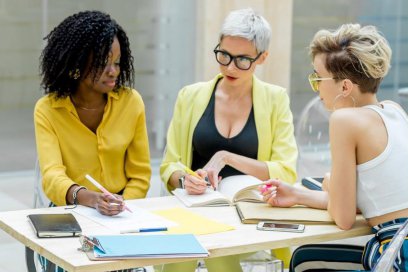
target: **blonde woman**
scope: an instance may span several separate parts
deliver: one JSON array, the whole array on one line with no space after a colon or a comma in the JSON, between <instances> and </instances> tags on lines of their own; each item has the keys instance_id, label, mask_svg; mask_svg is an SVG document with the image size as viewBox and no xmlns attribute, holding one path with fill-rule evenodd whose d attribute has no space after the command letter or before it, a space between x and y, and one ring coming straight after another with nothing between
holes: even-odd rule
<instances>
[{"instance_id":1,"label":"blonde woman","mask_svg":"<svg viewBox=\"0 0 408 272\"><path fill-rule=\"evenodd\" d=\"M321 30L315 36L310 45L310 52L313 63L314 71L309 77L312 89L318 93L326 108L333 112L329 122L329 128L332 163L331 173L324 178L323 185L324 191L312 191L305 189L292 187L281 181L271 180L266 183L272 186L264 192L264 200L274 206L288 207L297 204L328 210L338 227L342 229L350 229L354 223L358 209L373 228L375 235L367 244L363 255L363 248L358 246L330 245L309 245L298 248L292 256L291 271L306 271L310 269L332 269L351 270L362 269L371 270L395 233L408 217L408 171L406 165L408 158L408 146L405 139L408 134L408 117L399 105L391 101L378 101L376 94L383 79L390 69L391 50L386 40L374 26L361 26L357 24L346 24L334 31ZM407 271L408 243L406 239L394 266L397 271Z\"/></svg>"},{"instance_id":2,"label":"blonde woman","mask_svg":"<svg viewBox=\"0 0 408 272\"><path fill-rule=\"evenodd\" d=\"M289 96L284 88L261 81L254 74L257 67L266 61L271 34L269 23L251 9L243 9L231 12L224 21L219 37L219 41L214 47L214 61L218 61L220 73L210 81L193 84L185 87L179 92L170 126L168 130L166 151L160 170L161 178L170 191L178 187L184 187L189 194L203 194L206 189L206 182L186 173L184 168L177 163L181 162L203 177L208 177L213 187L217 187L219 179L235 175L245 174L254 176L259 179L280 178L292 183L296 180L296 169L297 150L293 130L293 120L289 105ZM210 271L240 271L239 260L236 255L230 257L209 259L206 263ZM175 263L173 271L191 271L186 269L177 268ZM280 250L286 254L278 256L289 256L289 250ZM190 270L194 271L195 266L193 262Z\"/></svg>"}]
</instances>

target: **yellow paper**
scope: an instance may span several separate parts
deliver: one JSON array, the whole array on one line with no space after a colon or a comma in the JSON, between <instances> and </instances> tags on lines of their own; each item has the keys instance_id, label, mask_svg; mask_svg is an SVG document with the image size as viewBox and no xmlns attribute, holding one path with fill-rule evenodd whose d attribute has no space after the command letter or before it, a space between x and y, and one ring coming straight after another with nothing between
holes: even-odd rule
<instances>
[{"instance_id":1,"label":"yellow paper","mask_svg":"<svg viewBox=\"0 0 408 272\"><path fill-rule=\"evenodd\" d=\"M191 233L197 235L209 234L233 230L235 229L234 227L223 223L218 222L195 213L183 208L174 208L170 209L154 211L154 213L174 222L178 223L178 226L170 227L167 232L173 234L182 234Z\"/></svg>"}]
</instances>

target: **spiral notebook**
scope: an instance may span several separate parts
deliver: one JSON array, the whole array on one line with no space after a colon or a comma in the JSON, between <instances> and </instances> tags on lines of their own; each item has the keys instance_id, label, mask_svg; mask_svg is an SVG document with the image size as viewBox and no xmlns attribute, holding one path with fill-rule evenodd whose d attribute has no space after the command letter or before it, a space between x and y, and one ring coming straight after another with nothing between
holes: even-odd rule
<instances>
[{"instance_id":1,"label":"spiral notebook","mask_svg":"<svg viewBox=\"0 0 408 272\"><path fill-rule=\"evenodd\" d=\"M92 239L96 239L101 247L93 247L93 256L87 255L92 260L107 260L122 259L155 258L199 258L208 257L209 255L208 251L202 246L193 234L153 234L149 235L101 235L90 237Z\"/></svg>"}]
</instances>

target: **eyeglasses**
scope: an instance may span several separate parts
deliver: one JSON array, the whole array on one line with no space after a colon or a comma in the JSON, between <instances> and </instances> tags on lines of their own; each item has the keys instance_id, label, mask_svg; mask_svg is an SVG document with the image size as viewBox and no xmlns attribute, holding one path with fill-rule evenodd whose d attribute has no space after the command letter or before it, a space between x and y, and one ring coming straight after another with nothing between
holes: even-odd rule
<instances>
[{"instance_id":1,"label":"eyeglasses","mask_svg":"<svg viewBox=\"0 0 408 272\"><path fill-rule=\"evenodd\" d=\"M308 76L308 78L309 82L313 91L316 92L320 91L318 90L319 86L319 82L325 80L335 80L339 78L321 78L316 74L318 73L313 73Z\"/></svg>"},{"instance_id":2,"label":"eyeglasses","mask_svg":"<svg viewBox=\"0 0 408 272\"><path fill-rule=\"evenodd\" d=\"M233 60L236 67L241 70L249 70L251 67L252 63L256 61L261 55L264 52L261 52L254 58L239 55L237 56L233 56L227 52L222 50L218 50L219 44L218 44L213 51L214 51L216 59L218 63L224 66L228 66Z\"/></svg>"}]
</instances>

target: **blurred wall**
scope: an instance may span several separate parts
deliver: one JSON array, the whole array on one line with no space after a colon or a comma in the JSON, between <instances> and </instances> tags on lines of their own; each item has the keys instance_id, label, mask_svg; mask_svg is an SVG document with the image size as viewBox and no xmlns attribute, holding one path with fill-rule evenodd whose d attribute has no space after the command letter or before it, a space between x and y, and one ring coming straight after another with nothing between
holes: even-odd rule
<instances>
[{"instance_id":1,"label":"blurred wall","mask_svg":"<svg viewBox=\"0 0 408 272\"><path fill-rule=\"evenodd\" d=\"M392 69L381 87L380 98L399 101L398 90L408 86L408 13L408 2L400 0L217 0L46 0L0 0L0 151L4 159L0 161L0 170L33 168L35 160L35 148L32 115L35 102L42 94L38 72L39 57L43 44L42 37L66 17L81 10L94 9L106 11L122 25L129 35L132 51L135 58L136 77L136 88L142 95L146 105L147 121L152 157L161 159L167 127L172 115L174 104L178 91L185 85L210 79L220 71L212 50L218 42L218 36L221 25L226 15L232 10L242 8L251 7L260 13L270 22L272 29L272 38L267 61L257 69L256 73L261 79L287 88L291 96L291 106L296 121L302 109L315 94L310 89L306 76L312 69L307 52L307 47L315 32L322 28L334 28L343 23L352 22L359 22L363 24L375 24L389 40L393 50ZM404 104L408 107L408 101Z\"/></svg>"},{"instance_id":2,"label":"blurred wall","mask_svg":"<svg viewBox=\"0 0 408 272\"><path fill-rule=\"evenodd\" d=\"M398 90L404 87L408 87L408 2L403 0L338 0L334 1L318 0L294 0L293 7L293 32L292 37L290 82L291 86L291 99L292 109L297 120L301 111L308 101L317 95L312 92L307 79L308 74L313 70L310 59L308 55L308 46L315 33L322 28L335 29L340 25L346 23L359 23L363 25L371 24L376 26L384 35L389 42L393 51L392 62L392 66L390 72L384 80L381 86L378 94L380 99L390 99L404 103L403 98L398 95ZM408 106L404 109L408 110Z\"/></svg>"}]
</instances>

